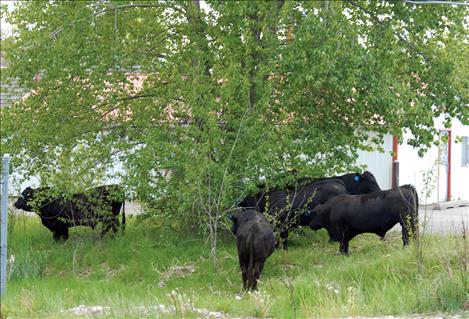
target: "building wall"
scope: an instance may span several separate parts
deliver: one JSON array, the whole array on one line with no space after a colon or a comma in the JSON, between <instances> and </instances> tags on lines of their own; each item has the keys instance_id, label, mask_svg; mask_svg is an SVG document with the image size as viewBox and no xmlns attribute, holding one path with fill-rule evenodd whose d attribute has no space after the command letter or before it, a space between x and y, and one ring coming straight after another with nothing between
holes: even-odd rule
<instances>
[{"instance_id":1,"label":"building wall","mask_svg":"<svg viewBox=\"0 0 469 319\"><path fill-rule=\"evenodd\" d=\"M376 152L372 152L360 151L356 164L362 165L366 165L367 169L368 170L373 173L379 185L383 190L390 189L392 184L392 135L385 135L383 143L384 153Z\"/></svg>"},{"instance_id":2,"label":"building wall","mask_svg":"<svg viewBox=\"0 0 469 319\"><path fill-rule=\"evenodd\" d=\"M410 184L415 186L419 192L421 202L433 203L442 201L464 199L469 200L469 166L462 166L462 145L458 140L465 136L469 136L469 126L464 125L458 121L454 119L451 129L451 198L447 199L447 169L445 151L446 145L434 146L421 158L417 155L417 150L406 143L411 136L408 134L404 136L404 142L399 147L399 161L400 165L399 180L399 185ZM443 130L444 128L442 119L436 119L436 127ZM429 177L425 182L425 176Z\"/></svg>"},{"instance_id":3,"label":"building wall","mask_svg":"<svg viewBox=\"0 0 469 319\"><path fill-rule=\"evenodd\" d=\"M404 137L404 141L398 148L399 174L399 185L411 184L418 190L420 202L423 203L431 203L438 202L438 189L436 184L438 181L438 174L436 168L437 166L438 148L432 147L422 158L418 156L417 150L406 143L410 139L410 135L406 134ZM426 187L424 179L426 175L431 176L431 180Z\"/></svg>"}]
</instances>

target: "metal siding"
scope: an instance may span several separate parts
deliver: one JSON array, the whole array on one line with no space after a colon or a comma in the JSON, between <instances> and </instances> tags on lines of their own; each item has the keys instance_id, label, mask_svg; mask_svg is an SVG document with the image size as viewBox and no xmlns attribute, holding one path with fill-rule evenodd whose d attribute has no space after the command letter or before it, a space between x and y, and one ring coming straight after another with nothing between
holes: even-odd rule
<instances>
[{"instance_id":1,"label":"metal siding","mask_svg":"<svg viewBox=\"0 0 469 319\"><path fill-rule=\"evenodd\" d=\"M386 135L382 145L384 149L384 153L376 152L359 151L359 156L355 164L366 165L367 169L374 174L376 178L379 185L383 190L391 188L392 180L392 135Z\"/></svg>"}]
</instances>

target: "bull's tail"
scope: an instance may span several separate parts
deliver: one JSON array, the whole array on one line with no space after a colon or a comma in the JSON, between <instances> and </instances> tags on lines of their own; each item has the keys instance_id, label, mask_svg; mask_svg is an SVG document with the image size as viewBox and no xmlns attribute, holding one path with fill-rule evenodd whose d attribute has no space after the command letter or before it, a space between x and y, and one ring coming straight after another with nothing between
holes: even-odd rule
<instances>
[{"instance_id":1,"label":"bull's tail","mask_svg":"<svg viewBox=\"0 0 469 319\"><path fill-rule=\"evenodd\" d=\"M415 188L413 187L414 206L414 210L412 216L412 221L414 229L414 236L417 240L418 239L419 233L419 201L418 194Z\"/></svg>"},{"instance_id":2,"label":"bull's tail","mask_svg":"<svg viewBox=\"0 0 469 319\"><path fill-rule=\"evenodd\" d=\"M125 228L126 221L125 214L125 200L123 201L122 212L122 216L121 231L124 232Z\"/></svg>"}]
</instances>

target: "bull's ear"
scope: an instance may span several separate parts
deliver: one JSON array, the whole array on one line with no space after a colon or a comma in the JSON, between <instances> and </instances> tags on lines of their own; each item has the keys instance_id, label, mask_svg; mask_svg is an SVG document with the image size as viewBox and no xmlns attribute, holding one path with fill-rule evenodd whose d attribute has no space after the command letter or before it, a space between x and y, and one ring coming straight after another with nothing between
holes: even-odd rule
<instances>
[{"instance_id":1,"label":"bull's ear","mask_svg":"<svg viewBox=\"0 0 469 319\"><path fill-rule=\"evenodd\" d=\"M354 181L357 182L359 182L361 179L361 177L359 173L356 173L354 177Z\"/></svg>"},{"instance_id":2,"label":"bull's ear","mask_svg":"<svg viewBox=\"0 0 469 319\"><path fill-rule=\"evenodd\" d=\"M229 213L228 218L234 222L238 221L237 220L237 216L233 215L234 214L230 214Z\"/></svg>"}]
</instances>

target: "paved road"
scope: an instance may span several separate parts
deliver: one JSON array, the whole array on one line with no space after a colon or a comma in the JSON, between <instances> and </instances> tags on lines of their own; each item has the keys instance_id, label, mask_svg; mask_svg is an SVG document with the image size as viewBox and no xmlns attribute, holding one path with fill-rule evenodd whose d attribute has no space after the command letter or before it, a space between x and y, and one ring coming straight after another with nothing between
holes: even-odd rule
<instances>
[{"instance_id":1,"label":"paved road","mask_svg":"<svg viewBox=\"0 0 469 319\"><path fill-rule=\"evenodd\" d=\"M420 222L422 226L420 227L426 227L426 230L430 233L449 233L462 234L463 230L463 222L467 232L469 232L469 207L459 207L457 208L451 208L443 210L421 209L419 211Z\"/></svg>"},{"instance_id":2,"label":"paved road","mask_svg":"<svg viewBox=\"0 0 469 319\"><path fill-rule=\"evenodd\" d=\"M463 234L463 222L466 229L469 233L469 207L465 207L451 208L443 210L433 210L431 206L427 208L420 208L419 213L420 231L425 231L425 233L438 234ZM391 231L401 231L401 226L398 224L392 228Z\"/></svg>"}]
</instances>

